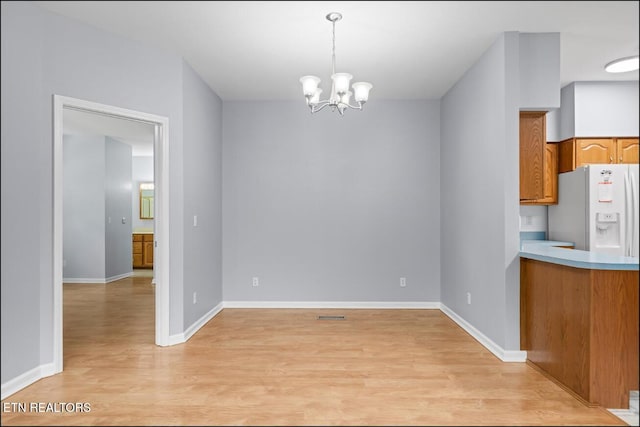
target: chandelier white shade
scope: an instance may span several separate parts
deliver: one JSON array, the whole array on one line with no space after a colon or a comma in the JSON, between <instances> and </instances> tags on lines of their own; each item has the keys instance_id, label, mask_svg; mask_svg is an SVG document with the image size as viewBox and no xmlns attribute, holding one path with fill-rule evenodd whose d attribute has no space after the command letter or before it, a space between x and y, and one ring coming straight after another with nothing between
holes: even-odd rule
<instances>
[{"instance_id":1,"label":"chandelier white shade","mask_svg":"<svg viewBox=\"0 0 640 427\"><path fill-rule=\"evenodd\" d=\"M304 95L307 103L312 113L319 111L327 106L331 107L332 111L338 111L341 116L347 108L362 110L364 104L368 101L369 93L373 86L370 82L356 82L351 85L352 91L350 89L350 83L353 77L350 73L335 73L335 23L341 19L342 15L336 12L333 12L326 15L326 19L332 22L333 28L332 72L331 78L332 82L331 91L328 98L323 100L321 98L322 90L319 86L321 80L318 76L307 75L300 78ZM350 99L353 94L357 105L350 105Z\"/></svg>"}]
</instances>

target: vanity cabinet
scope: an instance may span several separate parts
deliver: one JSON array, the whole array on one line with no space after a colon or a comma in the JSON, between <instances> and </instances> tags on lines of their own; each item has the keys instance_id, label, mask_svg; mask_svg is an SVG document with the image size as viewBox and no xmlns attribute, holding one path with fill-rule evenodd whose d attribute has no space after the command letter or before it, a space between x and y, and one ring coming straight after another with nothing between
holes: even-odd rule
<instances>
[{"instance_id":1,"label":"vanity cabinet","mask_svg":"<svg viewBox=\"0 0 640 427\"><path fill-rule=\"evenodd\" d=\"M132 236L132 258L133 268L153 268L153 261L154 239L154 235L150 233L134 233Z\"/></svg>"},{"instance_id":2,"label":"vanity cabinet","mask_svg":"<svg viewBox=\"0 0 640 427\"><path fill-rule=\"evenodd\" d=\"M520 112L519 140L520 148L520 205L546 205L555 204L559 201L557 195L558 163L558 144L546 142L546 111L538 112Z\"/></svg>"},{"instance_id":3,"label":"vanity cabinet","mask_svg":"<svg viewBox=\"0 0 640 427\"><path fill-rule=\"evenodd\" d=\"M639 149L639 139L634 137L630 138L626 138L609 137L607 138L570 138L559 143L559 173L572 171L581 166L588 164L609 164L638 163Z\"/></svg>"}]
</instances>

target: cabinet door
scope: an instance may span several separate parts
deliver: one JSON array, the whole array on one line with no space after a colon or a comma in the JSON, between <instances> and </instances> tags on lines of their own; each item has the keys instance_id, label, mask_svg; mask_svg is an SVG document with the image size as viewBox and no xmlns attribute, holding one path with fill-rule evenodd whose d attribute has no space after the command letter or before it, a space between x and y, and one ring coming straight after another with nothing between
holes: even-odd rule
<instances>
[{"instance_id":1,"label":"cabinet door","mask_svg":"<svg viewBox=\"0 0 640 427\"><path fill-rule=\"evenodd\" d=\"M588 164L603 164L614 163L616 160L616 147L613 138L595 139L588 139L576 138L576 167Z\"/></svg>"},{"instance_id":2,"label":"cabinet door","mask_svg":"<svg viewBox=\"0 0 640 427\"><path fill-rule=\"evenodd\" d=\"M144 242L143 251L143 256L142 263L144 267L153 267L153 253L154 251L153 242Z\"/></svg>"},{"instance_id":3,"label":"cabinet door","mask_svg":"<svg viewBox=\"0 0 640 427\"><path fill-rule=\"evenodd\" d=\"M635 164L639 163L639 138L617 138L617 145L616 149L618 158L618 163L630 163Z\"/></svg>"},{"instance_id":4,"label":"cabinet door","mask_svg":"<svg viewBox=\"0 0 640 427\"><path fill-rule=\"evenodd\" d=\"M520 112L520 119L519 139L520 149L520 201L535 200L544 198L545 144L546 146L546 135L545 112Z\"/></svg>"},{"instance_id":5,"label":"cabinet door","mask_svg":"<svg viewBox=\"0 0 640 427\"><path fill-rule=\"evenodd\" d=\"M558 144L548 144L545 145L545 163L544 186L544 199L540 202L547 204L554 204L558 202L557 196L558 192Z\"/></svg>"},{"instance_id":6,"label":"cabinet door","mask_svg":"<svg viewBox=\"0 0 640 427\"><path fill-rule=\"evenodd\" d=\"M559 155L558 157L560 143L547 143L545 146L545 159L544 182L543 191L544 197L534 200L521 200L521 205L549 205L558 203L558 169Z\"/></svg>"},{"instance_id":7,"label":"cabinet door","mask_svg":"<svg viewBox=\"0 0 640 427\"><path fill-rule=\"evenodd\" d=\"M576 145L574 139L570 137L570 139L565 140L558 143L558 173L562 173L571 171L575 170L576 166L575 164L576 158L575 152L576 150Z\"/></svg>"},{"instance_id":8,"label":"cabinet door","mask_svg":"<svg viewBox=\"0 0 640 427\"><path fill-rule=\"evenodd\" d=\"M143 261L142 263L143 244L142 240L142 236L138 234L133 234L132 245L132 264L133 268L138 268L142 267Z\"/></svg>"}]
</instances>

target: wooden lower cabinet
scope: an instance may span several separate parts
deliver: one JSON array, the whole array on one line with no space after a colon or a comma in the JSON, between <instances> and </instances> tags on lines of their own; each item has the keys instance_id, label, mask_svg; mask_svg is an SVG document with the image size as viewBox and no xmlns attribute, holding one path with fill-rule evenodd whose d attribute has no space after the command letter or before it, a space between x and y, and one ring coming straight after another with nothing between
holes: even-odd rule
<instances>
[{"instance_id":1,"label":"wooden lower cabinet","mask_svg":"<svg viewBox=\"0 0 640 427\"><path fill-rule=\"evenodd\" d=\"M147 233L134 233L132 236L132 258L133 268L153 268L154 250L154 235Z\"/></svg>"},{"instance_id":2,"label":"wooden lower cabinet","mask_svg":"<svg viewBox=\"0 0 640 427\"><path fill-rule=\"evenodd\" d=\"M577 268L534 260L521 258L521 312L520 317L521 349L526 351L528 361L588 405L609 408L629 408L629 391L639 389L638 351L639 317L638 271L596 270Z\"/></svg>"}]
</instances>

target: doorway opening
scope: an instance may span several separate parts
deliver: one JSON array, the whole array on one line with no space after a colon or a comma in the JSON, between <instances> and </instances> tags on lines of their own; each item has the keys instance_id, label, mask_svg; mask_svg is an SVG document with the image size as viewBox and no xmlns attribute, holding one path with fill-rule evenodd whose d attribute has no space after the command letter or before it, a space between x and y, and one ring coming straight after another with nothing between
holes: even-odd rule
<instances>
[{"instance_id":1,"label":"doorway opening","mask_svg":"<svg viewBox=\"0 0 640 427\"><path fill-rule=\"evenodd\" d=\"M153 273L155 285L155 345L165 346L169 345L169 262L170 258L169 231L169 181L168 118L141 112L58 95L53 95L53 154L54 159L53 200L54 224L53 247L53 355L54 373L62 372L63 368L63 235L63 137L64 124L63 119L64 112L72 110L152 125L153 130L154 220L153 247L154 251L154 264Z\"/></svg>"}]
</instances>

